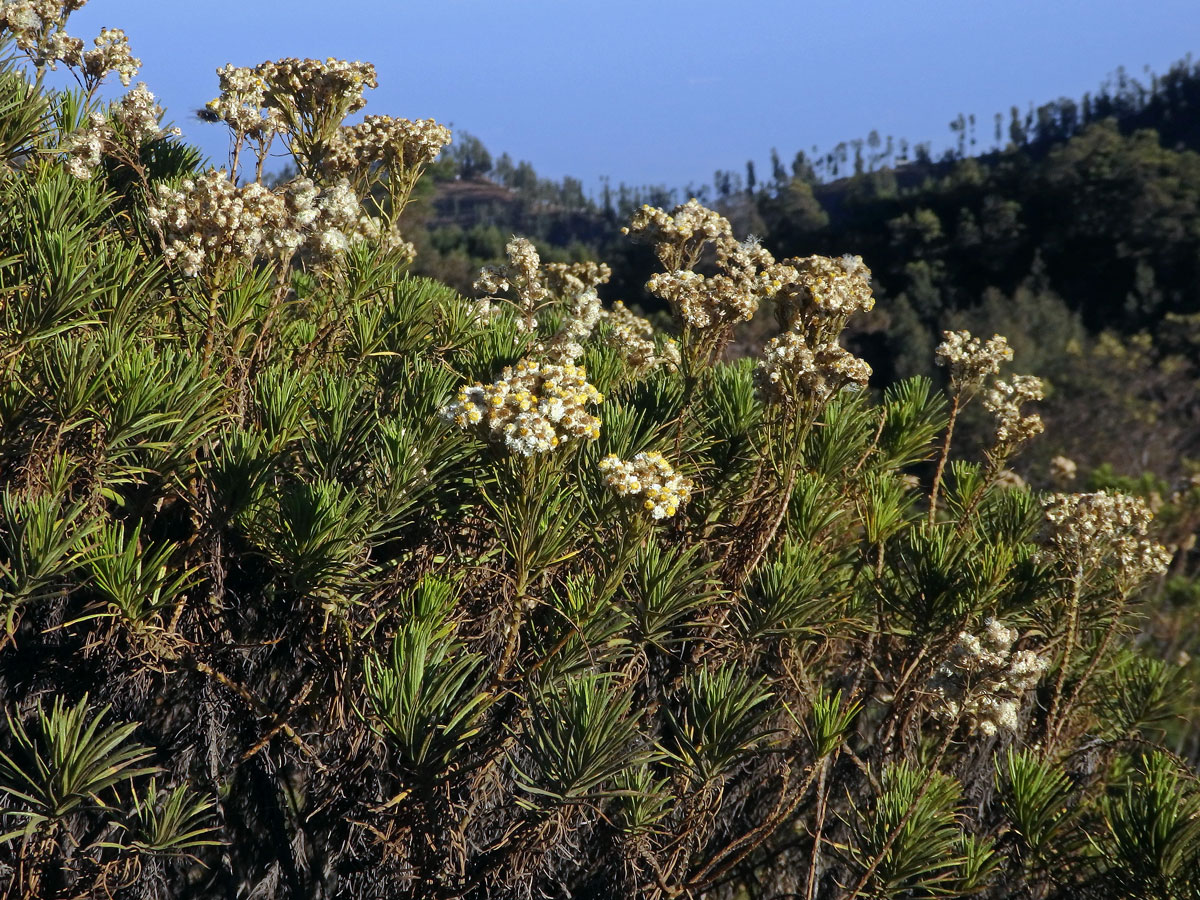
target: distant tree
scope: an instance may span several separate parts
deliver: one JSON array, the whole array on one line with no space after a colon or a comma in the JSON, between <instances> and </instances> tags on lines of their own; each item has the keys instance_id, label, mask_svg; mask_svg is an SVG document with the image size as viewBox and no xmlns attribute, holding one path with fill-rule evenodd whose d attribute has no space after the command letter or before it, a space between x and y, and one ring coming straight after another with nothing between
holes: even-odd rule
<instances>
[{"instance_id":1,"label":"distant tree","mask_svg":"<svg viewBox=\"0 0 1200 900\"><path fill-rule=\"evenodd\" d=\"M1011 106L1011 118L1009 128L1009 137L1014 146L1021 147L1025 145L1028 139L1028 134L1023 125L1020 112L1017 106Z\"/></svg>"},{"instance_id":2,"label":"distant tree","mask_svg":"<svg viewBox=\"0 0 1200 900\"><path fill-rule=\"evenodd\" d=\"M494 175L497 181L507 187L511 187L513 177L515 173L515 167L512 159L506 151L498 158L493 169Z\"/></svg>"},{"instance_id":3,"label":"distant tree","mask_svg":"<svg viewBox=\"0 0 1200 900\"><path fill-rule=\"evenodd\" d=\"M778 150L773 147L770 154L771 161L773 186L775 190L781 189L786 183L788 179L786 170L781 160Z\"/></svg>"},{"instance_id":4,"label":"distant tree","mask_svg":"<svg viewBox=\"0 0 1200 900\"><path fill-rule=\"evenodd\" d=\"M793 177L811 183L816 181L816 174L813 167L808 158L803 150L798 150L791 165Z\"/></svg>"},{"instance_id":5,"label":"distant tree","mask_svg":"<svg viewBox=\"0 0 1200 900\"><path fill-rule=\"evenodd\" d=\"M468 132L459 130L454 136L453 142L446 152L450 159L455 163L458 176L464 179L471 179L486 175L493 170L493 161L489 152L481 140Z\"/></svg>"}]
</instances>

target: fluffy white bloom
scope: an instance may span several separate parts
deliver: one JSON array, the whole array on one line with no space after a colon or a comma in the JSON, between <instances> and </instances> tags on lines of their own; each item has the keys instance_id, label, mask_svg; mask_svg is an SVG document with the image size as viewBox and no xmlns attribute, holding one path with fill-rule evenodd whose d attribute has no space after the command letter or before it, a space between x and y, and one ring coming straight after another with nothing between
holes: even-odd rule
<instances>
[{"instance_id":1,"label":"fluffy white bloom","mask_svg":"<svg viewBox=\"0 0 1200 900\"><path fill-rule=\"evenodd\" d=\"M984 342L965 330L943 332L944 340L935 351L936 364L949 368L952 385L957 389L977 385L987 376L998 373L1001 363L1012 360L1013 353L1005 337L997 334Z\"/></svg>"},{"instance_id":2,"label":"fluffy white bloom","mask_svg":"<svg viewBox=\"0 0 1200 900\"><path fill-rule=\"evenodd\" d=\"M983 404L997 418L996 437L999 444L1013 445L1020 444L1041 433L1045 428L1038 414L1023 415L1021 408L1024 403L1043 399L1043 383L1038 377L1026 375L1014 375L1010 381L996 380L991 390L984 395Z\"/></svg>"},{"instance_id":3,"label":"fluffy white bloom","mask_svg":"<svg viewBox=\"0 0 1200 900\"><path fill-rule=\"evenodd\" d=\"M87 0L5 0L0 7L0 31L10 35L15 45L37 63L55 69L58 61L70 66L80 66L83 61L83 41L67 34L64 29L70 13L82 7Z\"/></svg>"},{"instance_id":4,"label":"fluffy white bloom","mask_svg":"<svg viewBox=\"0 0 1200 900\"><path fill-rule=\"evenodd\" d=\"M842 388L850 385L865 386L869 381L872 371L869 364L851 354L834 341L811 348L803 331L789 330L769 341L765 347L755 372L756 379L760 389L771 399L791 401L805 397L826 400Z\"/></svg>"},{"instance_id":5,"label":"fluffy white bloom","mask_svg":"<svg viewBox=\"0 0 1200 900\"><path fill-rule=\"evenodd\" d=\"M1113 566L1121 578L1131 584L1166 571L1172 559L1170 552L1148 536L1153 516L1145 500L1128 495L1102 491L1093 493L1055 493L1044 499L1045 516L1049 526L1048 542L1053 555L1073 570Z\"/></svg>"},{"instance_id":6,"label":"fluffy white bloom","mask_svg":"<svg viewBox=\"0 0 1200 900\"><path fill-rule=\"evenodd\" d=\"M815 256L785 260L776 271L779 282L776 300L778 320L785 329L797 328L804 320L814 318L843 322L855 313L872 311L875 303L870 283L871 273L859 256L846 255L836 258Z\"/></svg>"},{"instance_id":7,"label":"fluffy white bloom","mask_svg":"<svg viewBox=\"0 0 1200 900\"><path fill-rule=\"evenodd\" d=\"M512 452L526 456L551 450L566 440L581 438L595 439L599 434L599 419L585 411L586 404L602 402L603 397L586 379L588 373L581 367L570 365L551 365L523 359L514 367L505 368L500 379L488 385L478 384L461 388L456 399L441 410L443 417L464 428L478 427L486 437L503 445Z\"/></svg>"},{"instance_id":8,"label":"fluffy white bloom","mask_svg":"<svg viewBox=\"0 0 1200 900\"><path fill-rule=\"evenodd\" d=\"M598 464L598 469L604 475L605 485L620 497L642 498L641 505L655 520L675 516L677 509L691 497L692 485L690 480L678 474L659 452L639 452L630 461L625 461L611 454Z\"/></svg>"},{"instance_id":9,"label":"fluffy white bloom","mask_svg":"<svg viewBox=\"0 0 1200 900\"><path fill-rule=\"evenodd\" d=\"M108 117L100 112L92 113L87 124L66 138L59 149L67 155L66 168L75 177L90 178L106 154L129 158L136 158L143 144L163 137L167 133L160 125L162 110L153 94L142 83L111 106Z\"/></svg>"},{"instance_id":10,"label":"fluffy white bloom","mask_svg":"<svg viewBox=\"0 0 1200 900\"><path fill-rule=\"evenodd\" d=\"M519 321L520 328L530 334L537 328L536 314L539 307L548 297L548 292L542 281L540 272L541 262L535 246L528 239L515 237L506 246L507 264L483 267L474 285L475 291L489 295L488 299L497 299L498 295L511 290L517 294L522 317Z\"/></svg>"},{"instance_id":11,"label":"fluffy white bloom","mask_svg":"<svg viewBox=\"0 0 1200 900\"><path fill-rule=\"evenodd\" d=\"M591 261L569 263L543 263L543 280L550 294L561 297L572 297L608 282L611 276L611 269L607 264Z\"/></svg>"},{"instance_id":12,"label":"fluffy white bloom","mask_svg":"<svg viewBox=\"0 0 1200 900\"><path fill-rule=\"evenodd\" d=\"M140 59L133 57L125 32L121 29L112 29L104 28L94 40L94 48L82 53L82 63L85 74L95 81L103 80L109 72L116 72L122 84L127 87L142 65Z\"/></svg>"},{"instance_id":13,"label":"fluffy white bloom","mask_svg":"<svg viewBox=\"0 0 1200 900\"><path fill-rule=\"evenodd\" d=\"M938 700L932 711L942 720L953 720L961 717L971 730L990 736L1000 731L1015 731L1018 726L1018 714L1025 695L1034 688L1048 667L1048 661L1032 650L1011 651L1018 637L1016 630L1005 626L993 617L985 621L982 633L961 632L947 660L939 666L929 686Z\"/></svg>"},{"instance_id":14,"label":"fluffy white bloom","mask_svg":"<svg viewBox=\"0 0 1200 900\"><path fill-rule=\"evenodd\" d=\"M431 119L413 121L385 116L368 116L358 125L341 127L322 160L322 166L328 177L353 177L377 164L396 169L418 170L434 160L451 138L450 130Z\"/></svg>"},{"instance_id":15,"label":"fluffy white bloom","mask_svg":"<svg viewBox=\"0 0 1200 900\"><path fill-rule=\"evenodd\" d=\"M650 322L634 313L619 300L614 302L611 309L601 311L601 318L609 327L604 341L609 347L617 351L631 368L637 373L645 373L662 364L672 370L678 367L680 360L678 344L674 339L664 336L657 342L654 327ZM661 341L662 349L658 349Z\"/></svg>"},{"instance_id":16,"label":"fluffy white bloom","mask_svg":"<svg viewBox=\"0 0 1200 900\"><path fill-rule=\"evenodd\" d=\"M722 329L752 318L762 299L773 296L782 283L779 266L768 251L755 240L740 242L733 237L730 223L723 217L692 199L668 212L645 205L634 214L630 225L624 232L652 244L666 271L654 275L647 283L647 290L667 302L675 314L684 324L700 330ZM693 271L708 243L714 244L716 273L709 277Z\"/></svg>"},{"instance_id":17,"label":"fluffy white bloom","mask_svg":"<svg viewBox=\"0 0 1200 900\"><path fill-rule=\"evenodd\" d=\"M1057 455L1050 460L1050 477L1056 484L1065 485L1069 483L1075 479L1077 475L1077 464L1071 459L1061 455Z\"/></svg>"}]
</instances>

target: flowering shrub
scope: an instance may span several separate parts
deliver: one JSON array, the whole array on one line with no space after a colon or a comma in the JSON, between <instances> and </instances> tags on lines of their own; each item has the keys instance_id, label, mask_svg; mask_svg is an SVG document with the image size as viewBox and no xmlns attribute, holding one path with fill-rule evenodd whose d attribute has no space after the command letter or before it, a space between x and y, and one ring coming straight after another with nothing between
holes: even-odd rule
<instances>
[{"instance_id":1,"label":"flowering shrub","mask_svg":"<svg viewBox=\"0 0 1200 900\"><path fill-rule=\"evenodd\" d=\"M1200 861L1195 715L1186 659L1145 621L1151 595L1200 529L1200 488L1182 487L1158 507L1115 490L1040 495L1013 472L1040 428L1037 378L999 375L1013 355L1005 340L951 332L937 354L950 371L947 396L923 378L882 387L842 340L849 321L873 312L872 275L858 256L776 258L700 203L637 212L628 231L653 246L663 269L648 285L674 316L669 335L606 293L603 263L544 264L531 242L514 237L503 262L481 272L473 298L405 273L412 254L397 226L416 179L450 137L436 122L375 116L346 126L376 78L368 63L290 59L221 71L209 115L230 130L229 165L203 171L142 87L107 109L95 98L101 70L131 75L124 35L106 31L91 58L64 32L73 4L7 0L0 24L34 66L75 70L80 89L48 93L12 63L0 73L0 147L0 545L0 893L14 897L482 898L487 897L1195 897ZM779 327L757 359L726 360L735 325L772 306ZM997 427L979 459L964 457L953 441L957 413L977 398ZM274 141L290 152L296 177L268 186L261 168ZM1077 475L1068 459L1054 464L1063 487Z\"/></svg>"}]
</instances>

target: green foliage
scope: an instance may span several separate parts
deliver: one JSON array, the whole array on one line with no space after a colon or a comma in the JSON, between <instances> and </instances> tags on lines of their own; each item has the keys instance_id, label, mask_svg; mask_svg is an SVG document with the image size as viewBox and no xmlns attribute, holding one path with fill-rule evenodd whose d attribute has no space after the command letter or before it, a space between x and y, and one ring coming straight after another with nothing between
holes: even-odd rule
<instances>
[{"instance_id":1,"label":"green foliage","mask_svg":"<svg viewBox=\"0 0 1200 900\"><path fill-rule=\"evenodd\" d=\"M1015 750L1010 747L1004 756L996 759L997 778L1003 804L1016 834L1033 861L1051 861L1057 856L1066 857L1072 843L1067 833L1074 825L1078 812L1071 801L1076 791L1065 774L1028 750Z\"/></svg>"},{"instance_id":2,"label":"green foliage","mask_svg":"<svg viewBox=\"0 0 1200 900\"><path fill-rule=\"evenodd\" d=\"M363 678L372 720L382 729L394 753L395 762L406 771L427 775L449 765L478 730L477 723L491 698L483 689L482 657L465 651L453 638L451 627L445 623L430 588L425 589L419 602L424 608L397 631L387 659L372 654L365 660Z\"/></svg>"},{"instance_id":3,"label":"green foliage","mask_svg":"<svg viewBox=\"0 0 1200 900\"><path fill-rule=\"evenodd\" d=\"M118 616L129 627L139 630L163 625L162 614L180 602L183 595L195 582L195 569L171 567L172 557L177 555L179 547L170 541L141 547L141 526L139 522L127 535L124 523L105 523L96 535L94 548L88 559L92 586L100 598L101 610L96 615Z\"/></svg>"},{"instance_id":4,"label":"green foliage","mask_svg":"<svg viewBox=\"0 0 1200 900\"><path fill-rule=\"evenodd\" d=\"M871 307L868 277L844 246L865 247L894 324L931 351L931 328L1045 233L1028 202L1013 205L1017 160L948 168L919 191L864 170L837 209L806 158L752 194L722 175L727 212L778 237L799 217L805 252L885 218L896 226L783 266L705 209L638 213L652 252L613 246L616 280L655 257L689 294L648 326L594 303L585 280L611 296L600 267L550 268L497 226L421 231L403 204L421 166L365 165L358 231L310 230L301 181L244 188L298 216L280 244L234 253L248 234L192 253L155 204L199 192L199 155L167 134L124 145L129 128L89 90L54 93L8 64L0 66L0 660L0 895L19 897L340 898L703 897L1194 897L1197 847L1194 553L1200 491L1172 473L1133 479L1098 469L1093 486L1138 495L1105 519L1106 495L1065 519L1047 516L1048 495L1012 477L1023 443L1000 440L972 390L946 397L926 376L872 386L851 348L875 339L844 311ZM1063 303L1032 276L989 295L970 325L1029 319L1012 346L1052 370L1048 409L1106 366L1147 372L1147 341L1091 338ZM1129 226L1130 253L1145 255L1167 228L1145 218L1097 225L1074 168L1135 167L1099 193L1125 213L1151 162L1186 182L1192 162L1100 128L1041 158L1030 182L1076 204L1075 241ZM583 197L467 140L434 168L443 190L478 191L486 171L529 198L585 209ZM335 187L324 179L342 94L281 141L314 180L319 218ZM463 286L476 278L467 253L512 256L483 304L411 269L396 223L434 267L455 265ZM96 165L83 165L70 134L115 122ZM786 335L733 330L753 306L776 309ZM1163 357L1145 391L1167 399L1187 367ZM1063 284L1067 247L1047 244L1041 277ZM1174 308L1143 271L1136 307ZM719 250L679 221L695 215L721 236ZM1040 330L1078 342L1078 355L1037 343ZM266 152L253 131L233 135L243 157ZM970 266L952 249L972 239Z\"/></svg>"},{"instance_id":5,"label":"green foliage","mask_svg":"<svg viewBox=\"0 0 1200 900\"><path fill-rule=\"evenodd\" d=\"M82 806L97 805L104 810L113 800L110 789L125 779L154 772L155 768L137 767L151 755L150 749L128 740L136 729L136 724L100 727L100 721L108 711L108 706L91 716L86 695L72 708L59 697L48 713L39 706L34 713L35 723L32 733L20 719L7 718L14 744L14 755L0 753L0 791L23 805L9 814L25 821L23 830L0 836L5 841L19 833L27 835L68 815Z\"/></svg>"},{"instance_id":6,"label":"green foliage","mask_svg":"<svg viewBox=\"0 0 1200 900\"><path fill-rule=\"evenodd\" d=\"M1000 864L989 843L963 832L960 815L961 787L952 777L902 764L884 769L881 792L871 810L855 826L856 841L849 853L866 879L865 895L880 898L914 896L961 896L973 894L984 886Z\"/></svg>"},{"instance_id":7,"label":"green foliage","mask_svg":"<svg viewBox=\"0 0 1200 900\"><path fill-rule=\"evenodd\" d=\"M624 773L657 758L658 754L648 748L638 746L636 721L630 714L630 696L619 690L609 677L585 675L567 677L563 682L545 687L532 696L530 704L530 722L521 743L521 749L530 761L528 769L522 767L519 759L513 760L517 787L534 798L533 803L565 804L592 802L621 793L619 778Z\"/></svg>"},{"instance_id":8,"label":"green foliage","mask_svg":"<svg viewBox=\"0 0 1200 900\"><path fill-rule=\"evenodd\" d=\"M152 778L146 787L144 795L133 794L134 817L131 823L122 825L131 838L128 845L140 852L161 855L176 855L208 846L217 846L221 843L213 838L215 830L212 824L213 802L198 796L188 785L182 784L169 791L159 791L157 779Z\"/></svg>"},{"instance_id":9,"label":"green foliage","mask_svg":"<svg viewBox=\"0 0 1200 900\"><path fill-rule=\"evenodd\" d=\"M673 714L672 751L700 782L710 782L733 767L770 735L762 727L772 710L766 705L771 696L760 679L753 679L734 665L726 664L719 667L703 667L686 677L680 702L680 712Z\"/></svg>"},{"instance_id":10,"label":"green foliage","mask_svg":"<svg viewBox=\"0 0 1200 900\"><path fill-rule=\"evenodd\" d=\"M1200 835L1200 794L1191 774L1181 775L1175 761L1160 752L1141 759L1136 773L1132 773L1124 789L1105 799L1102 809L1107 832L1099 838L1103 857L1101 881L1112 896L1182 898L1194 897L1200 888L1200 857L1196 845Z\"/></svg>"}]
</instances>

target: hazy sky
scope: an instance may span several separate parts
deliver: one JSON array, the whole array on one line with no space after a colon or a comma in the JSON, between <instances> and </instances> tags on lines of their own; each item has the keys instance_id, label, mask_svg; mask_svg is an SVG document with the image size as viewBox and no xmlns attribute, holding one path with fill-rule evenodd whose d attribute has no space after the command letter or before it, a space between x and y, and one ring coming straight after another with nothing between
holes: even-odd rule
<instances>
[{"instance_id":1,"label":"hazy sky","mask_svg":"<svg viewBox=\"0 0 1200 900\"><path fill-rule=\"evenodd\" d=\"M741 170L751 157L763 172L772 146L789 162L795 151L865 136L871 130L945 147L952 139L946 124L960 112L977 114L979 138L991 140L993 113L1091 90L1120 65L1139 78L1146 64L1158 71L1200 47L1200 4L1195 0L918 0L842 0L836 3L771 0L715 3L708 0L424 0L93 0L71 19L70 32L89 40L104 25L124 28L145 66L139 76L164 101L170 115L218 163L226 158L223 127L195 122L188 113L216 95L215 68L229 61L243 66L283 56L341 57L375 62L381 86L369 94L368 112L438 120L478 135L492 152L530 160L543 176L575 175L594 188L601 176L634 184L708 182L717 168Z\"/></svg>"}]
</instances>

